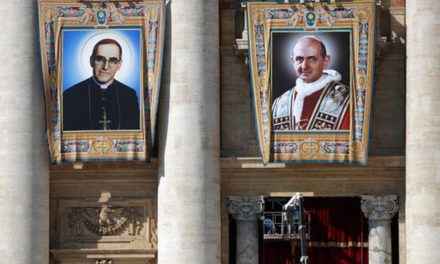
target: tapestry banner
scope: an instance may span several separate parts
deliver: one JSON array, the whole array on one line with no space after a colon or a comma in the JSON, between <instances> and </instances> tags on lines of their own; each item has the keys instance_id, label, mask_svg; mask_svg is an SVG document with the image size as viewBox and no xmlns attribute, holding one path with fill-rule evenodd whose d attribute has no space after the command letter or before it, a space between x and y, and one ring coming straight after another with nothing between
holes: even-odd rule
<instances>
[{"instance_id":1,"label":"tapestry banner","mask_svg":"<svg viewBox=\"0 0 440 264\"><path fill-rule=\"evenodd\" d=\"M151 150L154 138L163 52L164 24L164 0L111 1L39 0L38 5L41 58L46 107L47 135L50 156L52 163L73 162L127 160L149 160Z\"/></svg>"},{"instance_id":2,"label":"tapestry banner","mask_svg":"<svg viewBox=\"0 0 440 264\"><path fill-rule=\"evenodd\" d=\"M253 100L255 109L257 133L264 162L332 162L365 164L367 160L374 68L374 38L375 4L374 0L363 0L347 2L313 1L297 1L288 3L272 2L247 2L247 24Z\"/></svg>"}]
</instances>

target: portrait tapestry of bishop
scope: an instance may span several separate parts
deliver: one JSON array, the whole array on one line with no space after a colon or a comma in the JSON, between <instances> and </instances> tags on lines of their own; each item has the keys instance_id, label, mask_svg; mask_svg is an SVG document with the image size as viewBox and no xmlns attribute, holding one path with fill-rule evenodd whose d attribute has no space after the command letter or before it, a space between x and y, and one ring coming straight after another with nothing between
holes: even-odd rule
<instances>
[{"instance_id":1,"label":"portrait tapestry of bishop","mask_svg":"<svg viewBox=\"0 0 440 264\"><path fill-rule=\"evenodd\" d=\"M114 39L102 39L94 46L93 51L90 57L90 65L93 70L93 76L72 86L63 92L63 131L86 130L131 130L140 128L140 114L138 98L134 89L118 81L114 78L122 63L122 49L120 44Z\"/></svg>"}]
</instances>

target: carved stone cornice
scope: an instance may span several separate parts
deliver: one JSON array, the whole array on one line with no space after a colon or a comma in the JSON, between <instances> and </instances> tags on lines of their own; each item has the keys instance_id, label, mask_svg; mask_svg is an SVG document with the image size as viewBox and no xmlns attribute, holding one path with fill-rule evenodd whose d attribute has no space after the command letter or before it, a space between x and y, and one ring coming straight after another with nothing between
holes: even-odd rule
<instances>
[{"instance_id":1,"label":"carved stone cornice","mask_svg":"<svg viewBox=\"0 0 440 264\"><path fill-rule=\"evenodd\" d=\"M155 264L157 263L156 259L157 251L156 249L124 249L120 248L116 249L95 249L80 248L76 249L51 249L50 251L53 258L54 263L58 264L69 263L86 263L85 260L87 260L87 263L100 264L112 264L125 263L136 264L140 263L147 264Z\"/></svg>"},{"instance_id":2,"label":"carved stone cornice","mask_svg":"<svg viewBox=\"0 0 440 264\"><path fill-rule=\"evenodd\" d=\"M397 195L380 196L362 195L361 207L362 211L369 220L390 220L398 210Z\"/></svg>"},{"instance_id":3,"label":"carved stone cornice","mask_svg":"<svg viewBox=\"0 0 440 264\"><path fill-rule=\"evenodd\" d=\"M263 196L242 197L240 196L229 196L228 199L228 203L227 205L228 211L235 219L240 220L256 220L259 214L264 213L264 200Z\"/></svg>"}]
</instances>

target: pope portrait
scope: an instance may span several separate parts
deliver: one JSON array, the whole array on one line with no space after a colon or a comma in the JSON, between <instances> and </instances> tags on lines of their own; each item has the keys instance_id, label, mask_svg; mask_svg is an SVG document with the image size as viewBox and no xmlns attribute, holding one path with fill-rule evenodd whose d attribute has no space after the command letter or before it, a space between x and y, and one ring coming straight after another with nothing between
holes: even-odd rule
<instances>
[{"instance_id":1,"label":"pope portrait","mask_svg":"<svg viewBox=\"0 0 440 264\"><path fill-rule=\"evenodd\" d=\"M303 36L293 46L291 53L291 60L297 77L295 86L290 89L275 99L272 105L272 124L273 130L348 130L350 127L350 88L341 82L341 74L335 70L328 68L331 58L327 51L325 44L318 38L314 36Z\"/></svg>"}]
</instances>

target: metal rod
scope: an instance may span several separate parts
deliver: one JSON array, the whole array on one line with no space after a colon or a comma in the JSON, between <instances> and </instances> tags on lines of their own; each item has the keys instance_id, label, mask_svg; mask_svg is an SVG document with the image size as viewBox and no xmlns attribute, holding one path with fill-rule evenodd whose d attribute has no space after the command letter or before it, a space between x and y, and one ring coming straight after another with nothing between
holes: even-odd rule
<instances>
[{"instance_id":1,"label":"metal rod","mask_svg":"<svg viewBox=\"0 0 440 264\"><path fill-rule=\"evenodd\" d=\"M299 199L299 227L301 251L301 256L300 260L301 264L307 264L308 262L307 249L307 244L305 232L306 227L304 224L303 204L303 196L301 195Z\"/></svg>"}]
</instances>

